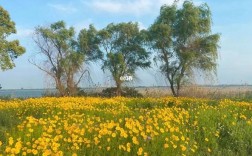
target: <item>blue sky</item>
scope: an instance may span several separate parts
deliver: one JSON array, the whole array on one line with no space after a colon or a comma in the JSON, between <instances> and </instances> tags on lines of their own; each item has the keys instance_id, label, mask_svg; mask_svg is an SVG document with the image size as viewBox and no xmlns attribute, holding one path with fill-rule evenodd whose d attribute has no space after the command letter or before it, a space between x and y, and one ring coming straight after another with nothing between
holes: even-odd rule
<instances>
[{"instance_id":1,"label":"blue sky","mask_svg":"<svg viewBox=\"0 0 252 156\"><path fill-rule=\"evenodd\" d=\"M110 23L126 22L130 21L139 22L139 26L143 29L148 28L151 23L155 20L159 13L160 6L164 4L171 4L173 0L94 0L74 0L70 1L64 0L37 0L33 1L29 0L0 0L0 5L9 12L11 18L16 24L17 34L11 36L10 39L19 39L21 43L27 50L25 54L15 60L16 66L14 69L2 72L0 72L0 84L6 89L32 88L30 89L52 87L50 81L46 75L28 62L28 60L37 50L32 38L32 34L35 27L39 25L46 26L52 23L60 20L64 20L68 26L74 26L77 32L90 24L94 24L99 30ZM234 0L195 0L196 5L205 2L210 6L212 13L213 25L212 29L213 33L221 33L220 52L217 78L214 84L252 84L252 12L251 8L252 4L252 0L244 0L240 1ZM145 71L138 71L138 80L134 85L146 85L150 86L157 85L166 85L164 78L153 68ZM92 78L95 84L100 84L105 85L108 80L108 74L103 74L98 65L91 65L90 68Z\"/></svg>"}]
</instances>

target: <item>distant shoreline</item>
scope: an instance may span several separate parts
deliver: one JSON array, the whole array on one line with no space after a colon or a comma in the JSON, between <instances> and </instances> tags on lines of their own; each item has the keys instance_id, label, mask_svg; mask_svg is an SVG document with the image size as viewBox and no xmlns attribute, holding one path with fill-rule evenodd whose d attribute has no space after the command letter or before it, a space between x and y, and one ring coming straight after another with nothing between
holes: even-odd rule
<instances>
[{"instance_id":1,"label":"distant shoreline","mask_svg":"<svg viewBox=\"0 0 252 156\"><path fill-rule=\"evenodd\" d=\"M219 85L189 85L184 87L188 87L193 86L198 87L252 87L252 85L247 85L231 84L223 84ZM56 88L30 88L32 89L26 88L22 88L12 89L14 88L8 89L2 88L1 90L0 88L0 92L2 90L56 90ZM168 88L171 86L132 86L132 88ZM110 86L107 87L103 86L101 87L84 87L80 89L100 89L109 88ZM131 87L130 85L129 87Z\"/></svg>"}]
</instances>

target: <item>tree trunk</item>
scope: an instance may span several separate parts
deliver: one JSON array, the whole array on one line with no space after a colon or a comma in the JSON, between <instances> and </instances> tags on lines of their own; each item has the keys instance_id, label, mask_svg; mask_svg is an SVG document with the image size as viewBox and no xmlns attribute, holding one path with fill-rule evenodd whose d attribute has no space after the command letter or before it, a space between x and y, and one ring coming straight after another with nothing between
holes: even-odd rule
<instances>
[{"instance_id":1,"label":"tree trunk","mask_svg":"<svg viewBox=\"0 0 252 156\"><path fill-rule=\"evenodd\" d=\"M177 89L176 93L177 91L176 95L177 93L177 97L181 96L180 95L180 91L181 87L180 86L180 82L178 82L176 87Z\"/></svg>"},{"instance_id":2,"label":"tree trunk","mask_svg":"<svg viewBox=\"0 0 252 156\"><path fill-rule=\"evenodd\" d=\"M56 78L55 80L56 84L56 87L59 92L60 96L62 96L62 97L66 95L65 92L65 88L61 82L60 79Z\"/></svg>"},{"instance_id":3,"label":"tree trunk","mask_svg":"<svg viewBox=\"0 0 252 156\"><path fill-rule=\"evenodd\" d=\"M178 90L175 90L174 83L172 82L170 82L170 86L172 93L174 97L178 97L179 95L178 94Z\"/></svg>"},{"instance_id":4,"label":"tree trunk","mask_svg":"<svg viewBox=\"0 0 252 156\"><path fill-rule=\"evenodd\" d=\"M116 83L116 96L121 96L122 91L121 86L122 83L118 81Z\"/></svg>"},{"instance_id":5,"label":"tree trunk","mask_svg":"<svg viewBox=\"0 0 252 156\"><path fill-rule=\"evenodd\" d=\"M168 73L167 72L166 76L170 84L170 88L174 97L178 97L178 94L177 89L175 89L173 77L171 76L170 78Z\"/></svg>"},{"instance_id":6,"label":"tree trunk","mask_svg":"<svg viewBox=\"0 0 252 156\"><path fill-rule=\"evenodd\" d=\"M77 93L77 89L73 78L73 76L74 78L73 73L69 73L69 74L67 78L67 94L68 96L72 96L76 94ZM70 75L71 74L73 75Z\"/></svg>"}]
</instances>

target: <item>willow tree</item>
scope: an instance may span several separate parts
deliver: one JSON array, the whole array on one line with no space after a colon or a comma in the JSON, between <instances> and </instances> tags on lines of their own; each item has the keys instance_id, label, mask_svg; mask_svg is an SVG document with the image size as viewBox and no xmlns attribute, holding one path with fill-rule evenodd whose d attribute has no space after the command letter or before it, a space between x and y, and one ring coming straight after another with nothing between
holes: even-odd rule
<instances>
[{"instance_id":1,"label":"willow tree","mask_svg":"<svg viewBox=\"0 0 252 156\"><path fill-rule=\"evenodd\" d=\"M96 37L99 42L99 49L103 52L102 65L102 70L108 70L111 74L115 82L116 86L116 92L118 96L121 96L123 80L119 78L123 76L129 75L134 76L137 69L142 68L146 68L150 66L149 53L145 49L143 43L143 39L141 31L140 31L137 23L133 23L129 22L129 23L110 24L106 27L98 32Z\"/></svg>"},{"instance_id":2,"label":"willow tree","mask_svg":"<svg viewBox=\"0 0 252 156\"><path fill-rule=\"evenodd\" d=\"M160 14L157 18L155 22L151 26L148 31L149 35L149 39L151 47L155 52L155 57L154 59L159 66L162 72L167 78L170 85L171 90L174 96L179 96L180 94L181 86L190 78L195 74L195 70L198 70L204 73L216 75L216 71L218 54L218 42L220 37L219 34L211 34L211 27L212 23L211 18L211 13L209 8L207 4L205 3L198 6L194 5L192 1L185 1L182 7L178 7L174 4L170 6L165 5L161 7Z\"/></svg>"},{"instance_id":3,"label":"willow tree","mask_svg":"<svg viewBox=\"0 0 252 156\"><path fill-rule=\"evenodd\" d=\"M12 69L14 66L15 68L14 59L21 55L25 52L25 48L21 46L20 45L18 40L9 41L7 38L9 35L14 34L16 33L15 24L10 18L9 13L0 6L0 67L3 71L4 70Z\"/></svg>"},{"instance_id":4,"label":"willow tree","mask_svg":"<svg viewBox=\"0 0 252 156\"><path fill-rule=\"evenodd\" d=\"M49 27L37 27L35 31L35 35L34 40L39 50L39 60L30 60L30 62L36 66L41 70L45 72L54 79L55 84L61 96L70 96L75 95L77 91L78 85L83 77L84 73L88 71L84 69L84 62L90 61L94 59L94 55L87 50L86 41L86 36L84 32L80 33L78 38L75 37L75 32L73 27L67 28L63 21L59 21L50 25Z\"/></svg>"}]
</instances>

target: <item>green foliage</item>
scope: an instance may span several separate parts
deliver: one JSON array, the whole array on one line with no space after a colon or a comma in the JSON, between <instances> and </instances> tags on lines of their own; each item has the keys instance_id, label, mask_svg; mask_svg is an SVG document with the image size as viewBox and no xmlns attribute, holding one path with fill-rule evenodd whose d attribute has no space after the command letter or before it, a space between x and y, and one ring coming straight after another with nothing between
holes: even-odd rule
<instances>
[{"instance_id":1,"label":"green foliage","mask_svg":"<svg viewBox=\"0 0 252 156\"><path fill-rule=\"evenodd\" d=\"M202 110L198 109L197 118L198 122L198 126L195 130L195 140L200 141L204 144L207 144L212 150L212 155L251 155L251 140L252 138L250 133L251 129L251 125L246 122L244 118L242 118L243 115L247 115L250 106L238 106L240 107L234 106L227 106L222 108L220 108L218 112L214 109L217 107L211 107L206 110ZM205 148L202 145L199 150L199 155L204 155ZM196 113L193 109L191 113L194 114ZM209 139L209 141L205 141L205 137ZM217 139L211 139L215 137Z\"/></svg>"},{"instance_id":2,"label":"green foliage","mask_svg":"<svg viewBox=\"0 0 252 156\"><path fill-rule=\"evenodd\" d=\"M35 31L36 36L35 41L42 55L46 59L44 60L45 64L43 66L33 62L38 68L45 72L52 77L55 81L56 87L59 91L61 96L70 95L74 95L76 88L75 76L81 70L84 59L83 55L78 51L78 43L75 39L75 33L73 27L67 28L64 21L60 21L50 25L50 27L37 27Z\"/></svg>"},{"instance_id":3,"label":"green foliage","mask_svg":"<svg viewBox=\"0 0 252 156\"><path fill-rule=\"evenodd\" d=\"M179 92L182 85L186 82L194 75L194 71L198 70L205 73L215 73L217 64L218 52L217 53L218 48L219 34L211 34L211 13L209 8L206 3L199 6L195 6L192 1L184 1L182 8L178 8L175 4L171 6L165 5L161 7L160 14L152 26L149 28L148 35L149 42L151 47L156 53L154 60L159 66L161 70L167 78L170 84L172 92L174 96L179 96Z\"/></svg>"},{"instance_id":4,"label":"green foliage","mask_svg":"<svg viewBox=\"0 0 252 156\"><path fill-rule=\"evenodd\" d=\"M149 54L145 49L143 44L143 40L142 33L139 29L138 24L129 22L129 23L110 24L105 28L98 32L95 39L93 39L95 45L95 51L98 46L103 55L102 60L103 63L102 68L104 70L108 70L112 75L117 87L117 95L121 95L121 86L123 82L120 78L121 76L130 75L134 75L136 70L139 68L146 68L150 67Z\"/></svg>"},{"instance_id":5,"label":"green foliage","mask_svg":"<svg viewBox=\"0 0 252 156\"><path fill-rule=\"evenodd\" d=\"M16 33L15 24L10 18L9 13L0 6L0 48L0 66L1 70L6 70L11 69L16 66L15 65L13 61L15 59L19 56L23 54L25 52L25 48L19 45L19 41L18 40L8 41L7 38L10 35Z\"/></svg>"},{"instance_id":6,"label":"green foliage","mask_svg":"<svg viewBox=\"0 0 252 156\"><path fill-rule=\"evenodd\" d=\"M50 25L49 27L37 27L35 31L36 33L35 43L36 43L44 60L38 60L41 62L46 62L42 65L37 63L33 61L32 63L40 69L45 72L53 78L60 95L61 96L72 96L76 94L78 90L77 88L84 74L89 72L84 69L84 63L95 60L99 57L100 53L99 51L94 51L95 47L91 47L90 40L96 31L92 26L87 30L82 30L79 35L77 40L75 36L75 32L73 27L67 28L64 21L60 21Z\"/></svg>"},{"instance_id":7,"label":"green foliage","mask_svg":"<svg viewBox=\"0 0 252 156\"><path fill-rule=\"evenodd\" d=\"M86 58L85 59L86 62L93 60L96 60L101 58L102 56L102 51L100 50L98 45L99 41L96 37L98 31L97 31L93 25L91 25L90 24L89 29L82 29L78 37L79 47L80 52L83 53Z\"/></svg>"}]
</instances>

